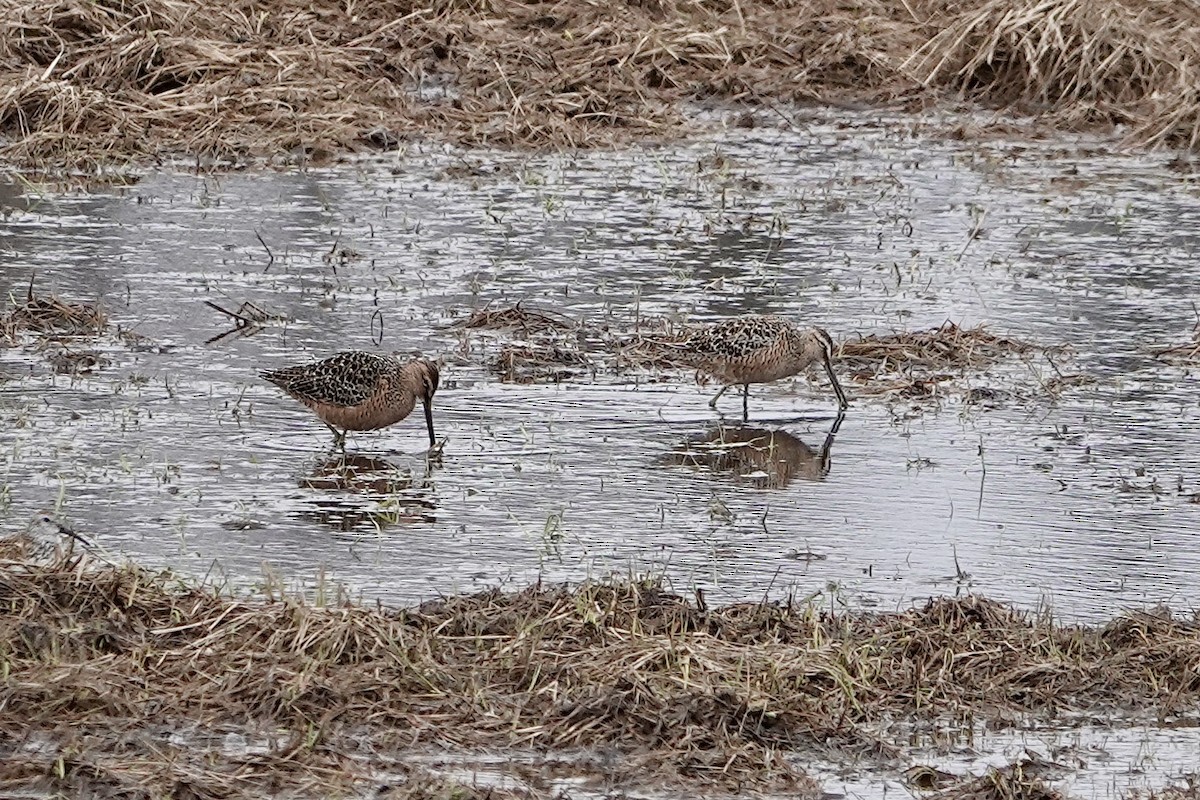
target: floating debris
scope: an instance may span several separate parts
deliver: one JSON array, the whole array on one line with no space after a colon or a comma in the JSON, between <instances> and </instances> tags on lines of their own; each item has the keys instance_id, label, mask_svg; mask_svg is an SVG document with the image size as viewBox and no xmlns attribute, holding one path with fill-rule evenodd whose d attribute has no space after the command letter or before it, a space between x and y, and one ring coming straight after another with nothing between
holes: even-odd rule
<instances>
[{"instance_id":1,"label":"floating debris","mask_svg":"<svg viewBox=\"0 0 1200 800\"><path fill-rule=\"evenodd\" d=\"M492 330L510 328L517 328L527 333L536 333L550 331L564 331L577 327L577 323L564 315L542 311L535 311L522 308L521 302L512 307L494 310L488 307L475 311L464 321L456 323L454 327L466 329L487 329Z\"/></svg>"},{"instance_id":2,"label":"floating debris","mask_svg":"<svg viewBox=\"0 0 1200 800\"><path fill-rule=\"evenodd\" d=\"M232 335L243 336L251 336L258 332L268 325L274 323L284 323L290 321L286 317L272 313L257 304L250 301L243 302L236 311L231 311L212 301L206 300L204 304L236 321L234 328L223 332L206 340L205 344L211 344Z\"/></svg>"},{"instance_id":3,"label":"floating debris","mask_svg":"<svg viewBox=\"0 0 1200 800\"><path fill-rule=\"evenodd\" d=\"M46 356L47 360L54 368L56 373L73 375L90 374L99 368L111 365L111 360L94 350L73 350L62 347Z\"/></svg>"},{"instance_id":4,"label":"floating debris","mask_svg":"<svg viewBox=\"0 0 1200 800\"><path fill-rule=\"evenodd\" d=\"M1153 351L1154 358L1174 365L1187 366L1200 364L1200 321L1193 327L1192 338L1190 342ZM1194 305L1192 310L1196 311ZM1199 317L1200 312L1196 312Z\"/></svg>"},{"instance_id":5,"label":"floating debris","mask_svg":"<svg viewBox=\"0 0 1200 800\"><path fill-rule=\"evenodd\" d=\"M1044 781L1060 779L1074 770L1068 766L1045 760L1026 751L1026 755L1015 762L999 767L989 767L983 775L960 777L925 766L915 767L905 773L907 785L919 791L934 793L925 795L927 800L1011 800L1018 797L1027 800L1067 800L1067 796L1049 787Z\"/></svg>"},{"instance_id":6,"label":"floating debris","mask_svg":"<svg viewBox=\"0 0 1200 800\"><path fill-rule=\"evenodd\" d=\"M952 322L948 321L938 328L916 332L898 333L880 336L874 334L844 341L837 349L837 361L853 370L870 370L876 373L893 373L919 368L927 370L952 370L981 369L995 363L1006 355L1048 350L1016 339L991 334L983 325L965 330Z\"/></svg>"},{"instance_id":7,"label":"floating debris","mask_svg":"<svg viewBox=\"0 0 1200 800\"><path fill-rule=\"evenodd\" d=\"M591 362L586 355L577 349L562 345L543 345L507 343L503 345L491 365L492 371L498 374L504 382L529 383L548 381L559 382L574 377L582 370L591 368Z\"/></svg>"},{"instance_id":8,"label":"floating debris","mask_svg":"<svg viewBox=\"0 0 1200 800\"><path fill-rule=\"evenodd\" d=\"M849 338L838 347L836 361L852 371L859 395L886 396L902 400L931 400L960 394L964 402L986 408L998 406L1011 399L1031 400L1039 395L1057 398L1064 389L1088 383L1093 379L1083 375L1059 375L1044 381L1038 379L1035 386L1027 390L978 386L963 389L953 383L968 372L982 372L1010 356L1043 355L1057 373L1053 357L1070 352L1066 346L1043 346L991 333L983 325L965 329L949 321L937 328L922 331Z\"/></svg>"},{"instance_id":9,"label":"floating debris","mask_svg":"<svg viewBox=\"0 0 1200 800\"><path fill-rule=\"evenodd\" d=\"M36 296L34 292L34 281L31 277L25 301L0 318L0 332L9 344L16 344L19 334L28 331L40 334L59 334L69 336L95 335L103 332L107 324L107 316L97 304L65 301L54 295L47 297Z\"/></svg>"}]
</instances>

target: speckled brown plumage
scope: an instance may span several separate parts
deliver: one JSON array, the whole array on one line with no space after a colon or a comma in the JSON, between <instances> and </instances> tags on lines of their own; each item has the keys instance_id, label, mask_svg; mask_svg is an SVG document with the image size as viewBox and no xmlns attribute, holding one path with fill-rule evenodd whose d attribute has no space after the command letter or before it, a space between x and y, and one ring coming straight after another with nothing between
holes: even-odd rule
<instances>
[{"instance_id":1,"label":"speckled brown plumage","mask_svg":"<svg viewBox=\"0 0 1200 800\"><path fill-rule=\"evenodd\" d=\"M421 359L404 362L390 356L360 351L347 351L317 362L261 372L262 377L311 409L334 433L339 442L344 441L345 431L376 430L399 422L410 414L419 397L423 403L431 446L435 443L431 404L439 382L438 369L433 362Z\"/></svg>"},{"instance_id":2,"label":"speckled brown plumage","mask_svg":"<svg viewBox=\"0 0 1200 800\"><path fill-rule=\"evenodd\" d=\"M724 385L710 403L712 407L730 385L744 385L744 412L749 384L770 382L798 374L818 359L825 367L841 409L847 407L848 403L832 369L833 342L828 333L820 328L800 329L785 319L775 316L747 315L705 327L674 346L678 359L713 377Z\"/></svg>"}]
</instances>

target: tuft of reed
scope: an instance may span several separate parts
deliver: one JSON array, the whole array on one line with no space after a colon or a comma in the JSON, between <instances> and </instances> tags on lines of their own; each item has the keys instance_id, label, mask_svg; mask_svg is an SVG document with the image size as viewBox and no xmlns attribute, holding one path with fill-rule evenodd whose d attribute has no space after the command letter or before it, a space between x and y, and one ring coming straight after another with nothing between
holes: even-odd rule
<instances>
[{"instance_id":1,"label":"tuft of reed","mask_svg":"<svg viewBox=\"0 0 1200 800\"><path fill-rule=\"evenodd\" d=\"M967 776L960 779L938 773L937 791L923 795L930 800L1013 800L1018 797L1024 800L1067 800L1067 796L1047 785L1042 778L1070 772L1070 767L1027 755L1010 764L989 768L980 777ZM922 774L928 776L932 771Z\"/></svg>"},{"instance_id":2,"label":"tuft of reed","mask_svg":"<svg viewBox=\"0 0 1200 800\"><path fill-rule=\"evenodd\" d=\"M939 327L925 331L905 332L886 335L871 335L848 340L839 345L837 355L839 362L852 369L906 371L914 369L961 371L970 368L983 368L997 362L1006 355L1027 353L1038 348L1029 343L993 334L983 326L965 329L948 320Z\"/></svg>"},{"instance_id":3,"label":"tuft of reed","mask_svg":"<svg viewBox=\"0 0 1200 800\"><path fill-rule=\"evenodd\" d=\"M969 371L980 372L1010 356L1026 358L1035 353L1044 355L1053 367L1053 357L1069 352L1062 346L1042 346L992 333L983 326L964 328L948 320L936 329L852 338L840 343L835 359L851 370L862 392L910 400L935 398L945 393L944 385ZM1082 375L1059 375L1039 382L1040 393L1054 399L1068 388L1089 383L1091 379ZM963 392L963 399L969 404L991 404L1019 395L1013 391L988 387L974 387Z\"/></svg>"},{"instance_id":4,"label":"tuft of reed","mask_svg":"<svg viewBox=\"0 0 1200 800\"><path fill-rule=\"evenodd\" d=\"M1190 341L1182 344L1174 345L1152 351L1153 356L1157 359L1168 363L1183 366L1200 364L1200 320L1193 328Z\"/></svg>"},{"instance_id":5,"label":"tuft of reed","mask_svg":"<svg viewBox=\"0 0 1200 800\"><path fill-rule=\"evenodd\" d=\"M936 19L937 32L911 56L905 64L925 85L956 89L964 96L991 105L1041 115L1059 126L1075 130L1127 125L1129 141L1144 145L1169 144L1195 149L1200 141L1200 5L1162 0L989 0L979 5L949 6Z\"/></svg>"}]
</instances>

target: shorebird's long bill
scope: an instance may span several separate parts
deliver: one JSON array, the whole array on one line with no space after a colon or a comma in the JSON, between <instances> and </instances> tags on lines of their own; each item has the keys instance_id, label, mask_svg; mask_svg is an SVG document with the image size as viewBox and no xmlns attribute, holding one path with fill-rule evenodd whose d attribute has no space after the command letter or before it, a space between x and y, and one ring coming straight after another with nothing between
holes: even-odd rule
<instances>
[{"instance_id":1,"label":"shorebird's long bill","mask_svg":"<svg viewBox=\"0 0 1200 800\"><path fill-rule=\"evenodd\" d=\"M838 400L840 409L844 409L848 407L848 401L837 379L832 367L832 363L828 353L823 353L823 360L826 371Z\"/></svg>"},{"instance_id":2,"label":"shorebird's long bill","mask_svg":"<svg viewBox=\"0 0 1200 800\"><path fill-rule=\"evenodd\" d=\"M432 398L426 395L423 399L424 410L431 448L436 442L432 411Z\"/></svg>"},{"instance_id":3,"label":"shorebird's long bill","mask_svg":"<svg viewBox=\"0 0 1200 800\"><path fill-rule=\"evenodd\" d=\"M60 525L60 532L72 539L81 543L86 547L90 548L92 547L92 543L72 529L66 526Z\"/></svg>"}]
</instances>

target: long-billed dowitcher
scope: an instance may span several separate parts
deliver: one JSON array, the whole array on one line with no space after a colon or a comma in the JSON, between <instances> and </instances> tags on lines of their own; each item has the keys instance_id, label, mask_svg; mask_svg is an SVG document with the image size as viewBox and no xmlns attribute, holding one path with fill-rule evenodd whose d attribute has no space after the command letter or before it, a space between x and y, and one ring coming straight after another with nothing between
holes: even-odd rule
<instances>
[{"instance_id":1,"label":"long-billed dowitcher","mask_svg":"<svg viewBox=\"0 0 1200 800\"><path fill-rule=\"evenodd\" d=\"M431 447L436 443L432 413L432 400L440 381L436 364L421 358L405 362L390 356L360 351L347 351L317 362L261 372L262 377L311 409L334 433L336 445L344 445L346 432L376 430L392 425L406 418L414 408L418 398L422 400Z\"/></svg>"},{"instance_id":2,"label":"long-billed dowitcher","mask_svg":"<svg viewBox=\"0 0 1200 800\"><path fill-rule=\"evenodd\" d=\"M815 361L821 359L837 397L840 409L846 409L848 402L832 368L833 343L828 333L819 327L801 329L781 317L766 315L745 315L703 328L683 341L672 345L676 358L724 384L708 404L715 409L718 400L731 385L743 385L743 415L748 416L749 384L770 382L798 374Z\"/></svg>"}]
</instances>

